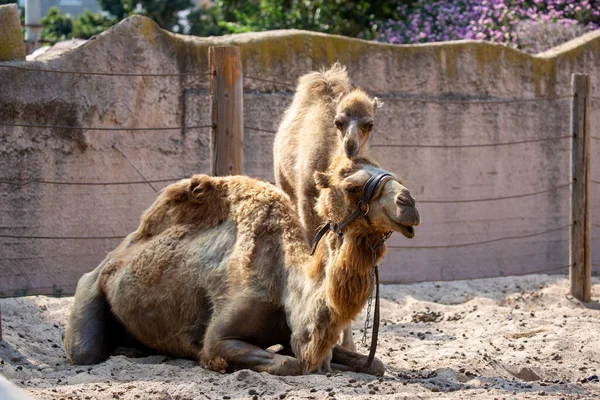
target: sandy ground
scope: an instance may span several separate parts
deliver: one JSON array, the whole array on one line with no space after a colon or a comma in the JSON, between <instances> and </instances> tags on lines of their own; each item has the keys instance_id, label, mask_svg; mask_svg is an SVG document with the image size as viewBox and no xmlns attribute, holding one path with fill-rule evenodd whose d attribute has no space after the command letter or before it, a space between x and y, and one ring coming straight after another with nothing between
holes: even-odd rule
<instances>
[{"instance_id":1,"label":"sandy ground","mask_svg":"<svg viewBox=\"0 0 600 400\"><path fill-rule=\"evenodd\" d=\"M428 283L409 285L388 285L383 287L382 318L378 355L387 365L386 375L380 378L354 373L339 373L293 377L278 377L246 370L224 375L203 369L196 362L159 356L136 358L115 355L100 365L82 367L67 365L61 341L61 336L72 298L33 297L1 300L4 340L0 345L0 373L38 399L225 399L230 398L301 399L362 399L373 398L408 399L600 399L600 387L596 375L600 373L600 304L596 301L585 306L568 296L568 280L560 276L533 275L528 276L442 283ZM360 341L363 314L354 325L355 340ZM600 279L594 278L593 299L600 299ZM366 354L366 346L358 346Z\"/></svg>"}]
</instances>

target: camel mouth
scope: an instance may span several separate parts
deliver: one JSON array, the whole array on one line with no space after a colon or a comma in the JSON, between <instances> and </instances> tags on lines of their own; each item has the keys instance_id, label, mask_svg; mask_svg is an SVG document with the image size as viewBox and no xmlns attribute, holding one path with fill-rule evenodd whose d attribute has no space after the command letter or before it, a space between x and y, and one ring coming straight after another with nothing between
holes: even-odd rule
<instances>
[{"instance_id":1,"label":"camel mouth","mask_svg":"<svg viewBox=\"0 0 600 400\"><path fill-rule=\"evenodd\" d=\"M413 227L411 226L404 225L393 222L399 227L399 230L398 231L403 234L406 238L412 239L415 235L415 231Z\"/></svg>"},{"instance_id":2,"label":"camel mouth","mask_svg":"<svg viewBox=\"0 0 600 400\"><path fill-rule=\"evenodd\" d=\"M414 238L415 234L415 229L413 225L408 225L398 222L393 218L390 215L387 209L385 208L384 207L384 212L393 226L393 230L402 233L405 237L410 239Z\"/></svg>"}]
</instances>

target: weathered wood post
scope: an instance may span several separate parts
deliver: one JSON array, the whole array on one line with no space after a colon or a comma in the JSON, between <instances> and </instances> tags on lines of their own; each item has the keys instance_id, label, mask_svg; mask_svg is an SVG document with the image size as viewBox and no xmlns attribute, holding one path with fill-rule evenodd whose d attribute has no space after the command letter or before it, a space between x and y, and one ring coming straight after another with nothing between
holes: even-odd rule
<instances>
[{"instance_id":1,"label":"weathered wood post","mask_svg":"<svg viewBox=\"0 0 600 400\"><path fill-rule=\"evenodd\" d=\"M572 217L570 251L570 278L571 294L580 301L587 302L591 301L591 227L590 204L590 118L589 114L591 107L589 74L572 74L573 96L571 114L571 122L573 139L572 152L572 166L571 213Z\"/></svg>"},{"instance_id":2,"label":"weathered wood post","mask_svg":"<svg viewBox=\"0 0 600 400\"><path fill-rule=\"evenodd\" d=\"M210 83L211 115L212 119L211 138L211 175L219 176L243 174L243 75L239 47L209 47L209 63L211 76Z\"/></svg>"}]
</instances>

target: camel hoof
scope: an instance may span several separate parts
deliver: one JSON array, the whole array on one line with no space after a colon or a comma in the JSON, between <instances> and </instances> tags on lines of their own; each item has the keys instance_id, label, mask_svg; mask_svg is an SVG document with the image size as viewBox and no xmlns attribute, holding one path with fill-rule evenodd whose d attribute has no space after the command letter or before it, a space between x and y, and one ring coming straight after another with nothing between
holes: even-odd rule
<instances>
[{"instance_id":1,"label":"camel hoof","mask_svg":"<svg viewBox=\"0 0 600 400\"><path fill-rule=\"evenodd\" d=\"M228 365L226 361L221 357L216 357L215 359L209 360L205 367L206 368L223 374L227 372L229 366Z\"/></svg>"},{"instance_id":2,"label":"camel hoof","mask_svg":"<svg viewBox=\"0 0 600 400\"><path fill-rule=\"evenodd\" d=\"M274 363L274 367L270 372L275 375L286 376L291 376L302 375L303 371L301 363L293 357L275 354L273 359Z\"/></svg>"},{"instance_id":3,"label":"camel hoof","mask_svg":"<svg viewBox=\"0 0 600 400\"><path fill-rule=\"evenodd\" d=\"M366 368L364 364L358 366L358 370L356 372L364 373L372 375L381 376L383 376L385 372L385 366L383 362L377 358L374 358L372 363L370 367Z\"/></svg>"},{"instance_id":4,"label":"camel hoof","mask_svg":"<svg viewBox=\"0 0 600 400\"><path fill-rule=\"evenodd\" d=\"M321 365L318 369L317 372L321 374L329 373L332 372L331 362L332 360L332 353L331 350L327 358L323 361Z\"/></svg>"}]
</instances>

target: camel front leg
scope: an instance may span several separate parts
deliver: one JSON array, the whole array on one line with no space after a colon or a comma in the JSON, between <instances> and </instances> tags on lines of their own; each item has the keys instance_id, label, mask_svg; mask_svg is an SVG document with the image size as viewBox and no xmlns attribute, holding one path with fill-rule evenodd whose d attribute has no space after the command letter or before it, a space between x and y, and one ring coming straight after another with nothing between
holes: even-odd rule
<instances>
[{"instance_id":1,"label":"camel front leg","mask_svg":"<svg viewBox=\"0 0 600 400\"><path fill-rule=\"evenodd\" d=\"M345 348L351 351L356 352L356 347L353 339L352 328L352 323L350 322L346 327L343 332L342 337L342 341L341 345Z\"/></svg>"},{"instance_id":2,"label":"camel front leg","mask_svg":"<svg viewBox=\"0 0 600 400\"><path fill-rule=\"evenodd\" d=\"M331 366L334 369L344 371L352 371L361 373L365 373L373 375L383 375L385 371L385 366L378 358L374 358L373 362L369 368L364 367L368 357L364 355L348 350L339 345L335 345L333 349L333 356Z\"/></svg>"},{"instance_id":3,"label":"camel front leg","mask_svg":"<svg viewBox=\"0 0 600 400\"><path fill-rule=\"evenodd\" d=\"M223 373L233 370L244 369L250 369L259 372L267 372L274 375L302 375L302 368L300 363L296 358L275 353L264 350L256 346L238 339L224 339L215 344L213 348L212 355L208 360L202 360L203 365L207 368Z\"/></svg>"}]
</instances>

